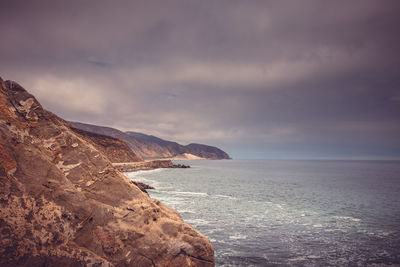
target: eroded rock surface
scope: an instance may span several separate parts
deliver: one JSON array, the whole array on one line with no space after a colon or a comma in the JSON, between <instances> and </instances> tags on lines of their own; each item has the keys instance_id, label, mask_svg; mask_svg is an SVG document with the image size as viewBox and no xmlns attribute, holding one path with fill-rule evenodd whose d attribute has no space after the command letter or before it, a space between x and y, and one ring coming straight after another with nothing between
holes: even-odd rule
<instances>
[{"instance_id":1,"label":"eroded rock surface","mask_svg":"<svg viewBox=\"0 0 400 267\"><path fill-rule=\"evenodd\" d=\"M214 258L212 246L206 237L196 231L189 225L184 223L179 214L156 200L150 198L121 173L113 167L107 156L78 132L72 131L69 123L42 108L35 98L14 82L0 80L0 234L0 266L192 266L214 266Z\"/></svg>"},{"instance_id":2,"label":"eroded rock surface","mask_svg":"<svg viewBox=\"0 0 400 267\"><path fill-rule=\"evenodd\" d=\"M123 141L112 137L94 133L85 131L71 126L71 130L77 133L85 139L90 142L101 152L108 157L108 158L112 163L133 162L143 162L143 159L136 155L128 145ZM78 143L72 145L78 146Z\"/></svg>"}]
</instances>

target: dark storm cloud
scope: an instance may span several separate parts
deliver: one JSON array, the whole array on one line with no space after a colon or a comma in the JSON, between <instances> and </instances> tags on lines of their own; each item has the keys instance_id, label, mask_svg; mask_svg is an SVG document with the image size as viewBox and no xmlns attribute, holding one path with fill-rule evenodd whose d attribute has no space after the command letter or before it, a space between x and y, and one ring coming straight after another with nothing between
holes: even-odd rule
<instances>
[{"instance_id":1,"label":"dark storm cloud","mask_svg":"<svg viewBox=\"0 0 400 267\"><path fill-rule=\"evenodd\" d=\"M16 80L37 96L44 106L67 119L112 126L123 129L141 131L182 142L205 142L220 146L236 157L400 157L400 58L399 54L400 36L397 32L400 25L398 1L242 1L9 1L1 4L0 27L0 73L4 78Z\"/></svg>"}]
</instances>

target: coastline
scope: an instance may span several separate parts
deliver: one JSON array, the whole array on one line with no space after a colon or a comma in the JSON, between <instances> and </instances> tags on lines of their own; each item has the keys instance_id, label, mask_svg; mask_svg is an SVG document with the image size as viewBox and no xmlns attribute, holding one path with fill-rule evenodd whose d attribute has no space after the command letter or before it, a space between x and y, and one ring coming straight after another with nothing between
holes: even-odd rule
<instances>
[{"instance_id":1,"label":"coastline","mask_svg":"<svg viewBox=\"0 0 400 267\"><path fill-rule=\"evenodd\" d=\"M150 160L152 161L137 162L115 163L113 163L113 167L117 169L118 171L123 172L131 172L143 170L151 170L161 168L190 168L190 166L181 164L176 164L174 163L170 160Z\"/></svg>"},{"instance_id":2,"label":"coastline","mask_svg":"<svg viewBox=\"0 0 400 267\"><path fill-rule=\"evenodd\" d=\"M175 164L170 160L150 160L152 161L137 162L117 163L113 163L114 168L118 170L123 173L142 171L148 171L163 168L190 168L190 166L181 164ZM144 183L131 180L132 184L133 184L138 187L141 191L149 195L146 189L155 189L154 187Z\"/></svg>"},{"instance_id":3,"label":"coastline","mask_svg":"<svg viewBox=\"0 0 400 267\"><path fill-rule=\"evenodd\" d=\"M121 168L130 169L174 168L183 167L167 161L159 162L144 162L123 142L106 136L92 135L74 130L70 123L43 108L37 100L23 88L13 81L3 81L0 77L0 131L2 135L0 142L0 173L1 193L0 231L2 235L0 266L57 266L61 265L74 266L214 266L214 250L208 238L183 221L179 213L158 200L151 198L112 165L112 162L137 162L133 164L120 164Z\"/></svg>"},{"instance_id":4,"label":"coastline","mask_svg":"<svg viewBox=\"0 0 400 267\"><path fill-rule=\"evenodd\" d=\"M247 160L215 161L191 161L192 168L184 172L171 170L162 170L127 174L129 178L156 187L156 190L147 190L152 198L159 200L180 213L184 221L209 238L215 250L217 266L267 266L276 264L301 266L352 265L359 263L364 266L372 265L376 262L398 263L398 247L393 245L398 239L398 226L395 213L398 206L395 201L399 187L397 183L400 166L387 162L381 162L371 165L370 162L338 161ZM371 210L369 204L373 201L378 201L377 207ZM385 205L389 199L395 206ZM383 246L388 254L380 253ZM359 171L368 169L369 174ZM355 186L363 181L363 186ZM289 194L282 195L281 191ZM349 236L353 238L350 243ZM358 204L358 209L353 208Z\"/></svg>"}]
</instances>

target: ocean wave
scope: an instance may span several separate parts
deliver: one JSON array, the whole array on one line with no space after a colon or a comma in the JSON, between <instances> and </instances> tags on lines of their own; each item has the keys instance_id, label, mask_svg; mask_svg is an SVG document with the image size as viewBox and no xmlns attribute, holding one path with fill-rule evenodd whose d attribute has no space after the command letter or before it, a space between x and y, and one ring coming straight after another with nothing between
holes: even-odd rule
<instances>
[{"instance_id":1,"label":"ocean wave","mask_svg":"<svg viewBox=\"0 0 400 267\"><path fill-rule=\"evenodd\" d=\"M370 236L372 236L380 238L386 238L391 235L395 233L396 232L391 231L387 231L379 230L374 231L365 229L360 229L356 232L361 233Z\"/></svg>"},{"instance_id":2,"label":"ocean wave","mask_svg":"<svg viewBox=\"0 0 400 267\"><path fill-rule=\"evenodd\" d=\"M169 189L173 189L175 187L169 186L159 186L161 185L157 186L156 190L160 192L160 193L164 192Z\"/></svg>"},{"instance_id":3,"label":"ocean wave","mask_svg":"<svg viewBox=\"0 0 400 267\"><path fill-rule=\"evenodd\" d=\"M308 258L305 256L296 256L298 257L290 258L287 260L290 262L295 262L304 261Z\"/></svg>"},{"instance_id":4,"label":"ocean wave","mask_svg":"<svg viewBox=\"0 0 400 267\"><path fill-rule=\"evenodd\" d=\"M179 209L178 212L181 213L185 213L196 214L196 211L191 209Z\"/></svg>"},{"instance_id":5,"label":"ocean wave","mask_svg":"<svg viewBox=\"0 0 400 267\"><path fill-rule=\"evenodd\" d=\"M160 168L158 169L146 170L142 170L131 172L126 172L125 175L129 178L137 177L138 176L142 176L144 175L157 173L162 172L166 170L165 168Z\"/></svg>"},{"instance_id":6,"label":"ocean wave","mask_svg":"<svg viewBox=\"0 0 400 267\"><path fill-rule=\"evenodd\" d=\"M196 226L203 225L208 225L210 222L206 220L202 219L188 219L187 218L186 223Z\"/></svg>"},{"instance_id":7,"label":"ocean wave","mask_svg":"<svg viewBox=\"0 0 400 267\"><path fill-rule=\"evenodd\" d=\"M225 198L233 200L235 200L238 198L226 195L216 194L218 195L212 195L213 198Z\"/></svg>"},{"instance_id":8,"label":"ocean wave","mask_svg":"<svg viewBox=\"0 0 400 267\"><path fill-rule=\"evenodd\" d=\"M183 198L175 197L159 196L155 196L155 198L159 200L165 204L174 208L180 206L185 203L185 200Z\"/></svg>"},{"instance_id":9,"label":"ocean wave","mask_svg":"<svg viewBox=\"0 0 400 267\"><path fill-rule=\"evenodd\" d=\"M338 220L347 220L357 222L361 221L361 219L349 216L334 216L332 217Z\"/></svg>"},{"instance_id":10,"label":"ocean wave","mask_svg":"<svg viewBox=\"0 0 400 267\"><path fill-rule=\"evenodd\" d=\"M209 195L208 194L203 192L194 192L178 191L164 191L164 193L171 194L185 195L196 196L200 196L204 197Z\"/></svg>"},{"instance_id":11,"label":"ocean wave","mask_svg":"<svg viewBox=\"0 0 400 267\"><path fill-rule=\"evenodd\" d=\"M231 235L230 234L229 239L234 240L238 240L245 239L248 237L245 235L241 234L237 233L239 234Z\"/></svg>"}]
</instances>

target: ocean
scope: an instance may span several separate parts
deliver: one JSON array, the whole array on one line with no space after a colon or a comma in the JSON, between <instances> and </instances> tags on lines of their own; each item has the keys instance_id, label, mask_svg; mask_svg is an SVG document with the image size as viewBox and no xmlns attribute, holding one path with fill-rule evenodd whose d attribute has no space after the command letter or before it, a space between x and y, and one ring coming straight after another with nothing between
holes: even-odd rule
<instances>
[{"instance_id":1,"label":"ocean","mask_svg":"<svg viewBox=\"0 0 400 267\"><path fill-rule=\"evenodd\" d=\"M216 266L400 266L400 161L394 161L265 160L201 160L176 162L190 165L191 169L161 169L127 173L128 178L146 183L157 189L148 191L152 197L179 211L185 221L209 238L215 250Z\"/></svg>"}]
</instances>

